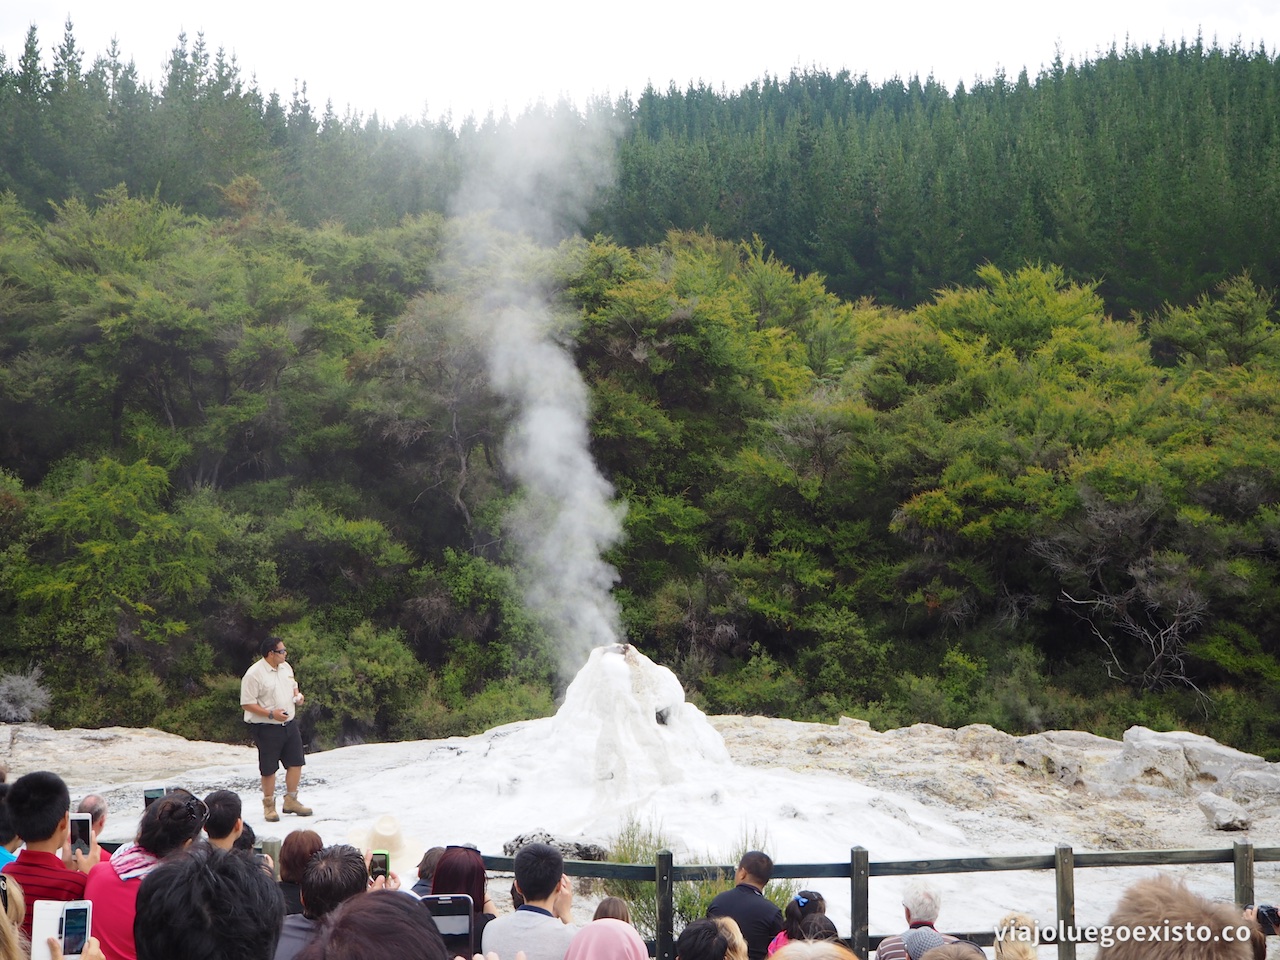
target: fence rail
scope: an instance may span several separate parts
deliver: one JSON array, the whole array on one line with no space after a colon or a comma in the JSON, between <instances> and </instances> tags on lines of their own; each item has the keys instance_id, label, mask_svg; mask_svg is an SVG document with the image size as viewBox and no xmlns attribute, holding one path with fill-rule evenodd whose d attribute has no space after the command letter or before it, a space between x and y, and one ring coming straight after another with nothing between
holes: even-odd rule
<instances>
[{"instance_id":1,"label":"fence rail","mask_svg":"<svg viewBox=\"0 0 1280 960\"><path fill-rule=\"evenodd\" d=\"M777 879L820 879L847 878L850 882L851 949L864 960L884 936L869 934L869 878L1012 871L1054 871L1056 920L1061 929L1075 930L1075 874L1078 869L1213 864L1233 864L1234 901L1242 907L1254 901L1254 865L1263 862L1280 862L1280 847L1258 847L1237 841L1231 848L1219 849L1077 853L1068 845L1058 845L1052 854L1019 856L890 861L870 861L866 847L853 846L848 862L812 864L776 864L772 876ZM572 876L656 883L657 913L656 938L652 945L655 960L674 960L674 883L734 875L735 865L674 865L671 852L663 850L653 864L621 864L586 861L565 861L565 872ZM485 867L493 871L512 871L514 860L509 857L484 856ZM1063 938L1057 942L1059 960L1075 960L1077 939ZM967 938L989 946L995 936L990 930L963 934Z\"/></svg>"}]
</instances>

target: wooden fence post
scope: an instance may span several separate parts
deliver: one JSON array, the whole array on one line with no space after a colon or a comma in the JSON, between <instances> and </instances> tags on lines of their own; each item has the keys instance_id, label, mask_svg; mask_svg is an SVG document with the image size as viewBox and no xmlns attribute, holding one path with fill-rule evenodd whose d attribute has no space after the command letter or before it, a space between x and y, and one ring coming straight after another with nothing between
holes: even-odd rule
<instances>
[{"instance_id":1,"label":"wooden fence post","mask_svg":"<svg viewBox=\"0 0 1280 960\"><path fill-rule=\"evenodd\" d=\"M1233 845L1233 857L1235 900L1237 906L1242 908L1255 902L1254 897L1254 851L1251 843L1237 841Z\"/></svg>"},{"instance_id":2,"label":"wooden fence post","mask_svg":"<svg viewBox=\"0 0 1280 960\"><path fill-rule=\"evenodd\" d=\"M1059 960L1076 960L1075 927L1074 855L1071 846L1059 844L1055 849L1055 875L1058 951Z\"/></svg>"},{"instance_id":3,"label":"wooden fence post","mask_svg":"<svg viewBox=\"0 0 1280 960\"><path fill-rule=\"evenodd\" d=\"M862 960L867 960L869 953L869 852L865 847L855 846L850 851L851 917L850 945L854 953Z\"/></svg>"},{"instance_id":4,"label":"wooden fence post","mask_svg":"<svg viewBox=\"0 0 1280 960\"><path fill-rule=\"evenodd\" d=\"M673 927L674 923L673 892L674 888L673 873L673 853L669 850L660 850L655 865L655 872L657 907L657 925L655 951L657 960L674 960L674 944Z\"/></svg>"}]
</instances>

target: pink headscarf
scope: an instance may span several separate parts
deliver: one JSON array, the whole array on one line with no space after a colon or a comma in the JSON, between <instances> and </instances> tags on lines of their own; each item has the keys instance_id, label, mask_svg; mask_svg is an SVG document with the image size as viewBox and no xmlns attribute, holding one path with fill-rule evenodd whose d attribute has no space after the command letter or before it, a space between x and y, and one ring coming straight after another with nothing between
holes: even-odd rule
<instances>
[{"instance_id":1,"label":"pink headscarf","mask_svg":"<svg viewBox=\"0 0 1280 960\"><path fill-rule=\"evenodd\" d=\"M634 928L626 922L610 918L603 918L589 923L575 934L565 955L565 960L649 960L649 954L644 942Z\"/></svg>"}]
</instances>

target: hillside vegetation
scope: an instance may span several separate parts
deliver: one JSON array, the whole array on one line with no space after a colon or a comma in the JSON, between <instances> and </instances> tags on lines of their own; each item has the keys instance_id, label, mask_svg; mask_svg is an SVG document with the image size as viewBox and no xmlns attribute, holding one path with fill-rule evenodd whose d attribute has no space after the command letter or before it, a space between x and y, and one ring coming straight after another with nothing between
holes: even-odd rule
<instances>
[{"instance_id":1,"label":"hillside vegetation","mask_svg":"<svg viewBox=\"0 0 1280 960\"><path fill-rule=\"evenodd\" d=\"M590 389L592 453L626 507L625 540L610 553L628 639L676 670L705 709L821 719L844 713L882 724L990 722L1013 732L1073 726L1114 734L1133 723L1189 727L1273 758L1280 719L1280 409L1280 346L1269 285L1275 281L1277 66L1266 54L1194 46L1141 50L949 93L930 84L874 87L848 76L798 75L731 94L672 90L577 113L563 106L460 128L315 114L300 94L287 107L243 84L232 63L180 43L163 90L148 89L115 53L86 66L69 30L46 71L33 33L20 61L0 64L0 535L0 673L42 669L53 724L150 724L190 736L239 738L238 678L268 631L285 635L311 705L305 716L314 744L461 733L553 709L557 641L524 604L507 517L522 493L504 462L503 436L513 413L489 381L483 344L459 319L493 279L457 260L460 230L501 236L516 220L459 221L447 206L463 178L535 122L577 136L597 121L614 123L616 183L535 240L513 234L500 241L527 252L534 287ZM497 208L509 214L521 195L499 182Z\"/></svg>"}]
</instances>

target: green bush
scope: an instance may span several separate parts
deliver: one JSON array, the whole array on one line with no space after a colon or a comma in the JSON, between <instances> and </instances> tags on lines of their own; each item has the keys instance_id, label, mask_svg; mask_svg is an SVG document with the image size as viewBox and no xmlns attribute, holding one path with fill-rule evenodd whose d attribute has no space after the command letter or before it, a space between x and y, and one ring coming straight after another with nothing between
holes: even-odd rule
<instances>
[{"instance_id":1,"label":"green bush","mask_svg":"<svg viewBox=\"0 0 1280 960\"><path fill-rule=\"evenodd\" d=\"M431 676L424 682L420 696L393 721L388 731L389 738L400 740L428 739L474 735L504 724L527 719L549 716L556 710L549 688L508 677L490 682L474 695L457 697L448 695L437 677Z\"/></svg>"},{"instance_id":2,"label":"green bush","mask_svg":"<svg viewBox=\"0 0 1280 960\"><path fill-rule=\"evenodd\" d=\"M228 743L244 743L249 737L240 707L240 677L222 674L206 676L200 683L198 693L168 700L172 705L165 708L156 719L155 726L164 731L195 739Z\"/></svg>"},{"instance_id":3,"label":"green bush","mask_svg":"<svg viewBox=\"0 0 1280 960\"><path fill-rule=\"evenodd\" d=\"M403 713L413 707L417 691L422 689L426 673L410 652L398 630L380 630L369 623L361 623L345 635L313 632L306 621L280 631L287 642L300 689L308 699L299 715L304 733L317 748L384 739Z\"/></svg>"},{"instance_id":4,"label":"green bush","mask_svg":"<svg viewBox=\"0 0 1280 960\"><path fill-rule=\"evenodd\" d=\"M608 862L653 865L660 850L672 849L672 845L652 821L645 823L628 814L610 845ZM734 869L713 871L704 879L675 883L673 891L674 926L678 930L692 921L705 917L707 909L714 897L734 886ZM611 880L604 881L605 894L627 900L633 924L644 938L656 936L657 924L656 884L648 881ZM767 834L744 833L735 847L726 854L706 853L702 862L709 864L737 864L746 851L767 849ZM763 894L782 909L800 887L794 880L768 882Z\"/></svg>"},{"instance_id":5,"label":"green bush","mask_svg":"<svg viewBox=\"0 0 1280 960\"><path fill-rule=\"evenodd\" d=\"M748 661L724 673L704 675L701 679L701 694L707 710L711 713L803 717L808 715L811 706L807 703L804 685L791 669L781 664L768 653L757 647Z\"/></svg>"}]
</instances>

